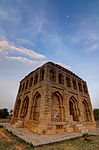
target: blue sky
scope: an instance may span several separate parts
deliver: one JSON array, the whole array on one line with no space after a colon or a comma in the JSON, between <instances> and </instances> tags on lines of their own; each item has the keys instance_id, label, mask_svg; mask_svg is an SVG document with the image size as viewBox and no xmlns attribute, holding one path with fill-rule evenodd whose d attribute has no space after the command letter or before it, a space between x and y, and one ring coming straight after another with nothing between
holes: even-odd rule
<instances>
[{"instance_id":1,"label":"blue sky","mask_svg":"<svg viewBox=\"0 0 99 150\"><path fill-rule=\"evenodd\" d=\"M9 109L13 108L20 80L26 75L34 69L47 61L52 61L58 63L74 72L83 79L87 81L88 86L91 97L93 108L99 108L99 72L99 10L99 0L13 0L0 0L0 108L6 107Z\"/></svg>"}]
</instances>

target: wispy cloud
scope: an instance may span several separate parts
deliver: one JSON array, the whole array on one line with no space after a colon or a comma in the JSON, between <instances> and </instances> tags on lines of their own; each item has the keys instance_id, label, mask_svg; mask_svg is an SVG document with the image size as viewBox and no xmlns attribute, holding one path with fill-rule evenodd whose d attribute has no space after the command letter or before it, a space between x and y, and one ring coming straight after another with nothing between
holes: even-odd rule
<instances>
[{"instance_id":1,"label":"wispy cloud","mask_svg":"<svg viewBox=\"0 0 99 150\"><path fill-rule=\"evenodd\" d=\"M32 50L22 47L16 47L15 45L11 44L7 41L3 40L5 41L1 41L0 44L0 53L3 54L8 54L9 50L10 51L16 52L15 51L29 56L33 58L40 59L46 58L45 57L45 56L41 54L36 53L34 50Z\"/></svg>"},{"instance_id":2,"label":"wispy cloud","mask_svg":"<svg viewBox=\"0 0 99 150\"><path fill-rule=\"evenodd\" d=\"M6 59L13 61L17 61L20 62L33 66L41 66L43 64L47 62L47 61L33 60L28 59L24 57L18 57L6 56ZM71 70L71 67L62 63L63 62L53 62L59 65L63 66L63 67L68 69Z\"/></svg>"},{"instance_id":3,"label":"wispy cloud","mask_svg":"<svg viewBox=\"0 0 99 150\"><path fill-rule=\"evenodd\" d=\"M87 50L85 51L94 51L99 49L99 43L98 45L99 41L99 16L98 16L94 14L90 14L88 18L82 18L81 23L80 21L77 25L76 23L76 28L69 36L68 34L66 38L69 42L70 43L72 44L70 45L79 45L79 44L83 46L85 46L83 47Z\"/></svg>"},{"instance_id":4,"label":"wispy cloud","mask_svg":"<svg viewBox=\"0 0 99 150\"><path fill-rule=\"evenodd\" d=\"M97 41L99 41L99 37L98 33L96 33L93 31L88 31L87 26L86 28L83 32L80 28L79 30L81 31L77 31L74 36L73 34L71 38L71 36L67 36L70 38L72 44L78 44L83 41L85 43Z\"/></svg>"},{"instance_id":5,"label":"wispy cloud","mask_svg":"<svg viewBox=\"0 0 99 150\"><path fill-rule=\"evenodd\" d=\"M18 13L18 9L16 8L11 7L8 3L5 2L5 3L0 2L0 15L1 21L2 19L10 22L19 23L21 18L20 19L20 15Z\"/></svg>"},{"instance_id":6,"label":"wispy cloud","mask_svg":"<svg viewBox=\"0 0 99 150\"><path fill-rule=\"evenodd\" d=\"M31 60L24 57L18 57L6 56L6 60L7 59L11 61L16 61L27 64L34 67L35 66L40 66L45 63L46 63L46 61L40 60Z\"/></svg>"},{"instance_id":7,"label":"wispy cloud","mask_svg":"<svg viewBox=\"0 0 99 150\"><path fill-rule=\"evenodd\" d=\"M4 58L8 60L9 61L14 61L26 64L32 66L40 66L48 61L44 60L45 56L37 53L32 50L31 50L24 48L17 47L13 44L15 43L9 43L8 41L4 40L2 41L0 41L0 52ZM61 39L60 41L58 36L55 36L55 38L53 37L50 42L56 47L55 44L56 46L58 42L59 46L59 49L63 49L64 45L65 44L61 43ZM71 67L66 65L61 62L54 62L56 63L70 70L71 70ZM10 54L14 53L14 56L9 56L9 52L11 51L12 53ZM22 56L16 56L17 52L22 54ZM23 55L25 54L26 56L30 56L30 58L27 58ZM23 40L22 38L23 42L25 42L24 38ZM33 60L33 58L35 59L39 59L37 60ZM28 40L25 41L28 42Z\"/></svg>"},{"instance_id":8,"label":"wispy cloud","mask_svg":"<svg viewBox=\"0 0 99 150\"><path fill-rule=\"evenodd\" d=\"M95 50L99 49L99 44L95 44L91 45L88 49L88 51L97 51Z\"/></svg>"},{"instance_id":9,"label":"wispy cloud","mask_svg":"<svg viewBox=\"0 0 99 150\"><path fill-rule=\"evenodd\" d=\"M22 44L28 44L34 46L35 46L35 44L29 40L21 38L18 38L17 40L20 44L24 43Z\"/></svg>"}]
</instances>

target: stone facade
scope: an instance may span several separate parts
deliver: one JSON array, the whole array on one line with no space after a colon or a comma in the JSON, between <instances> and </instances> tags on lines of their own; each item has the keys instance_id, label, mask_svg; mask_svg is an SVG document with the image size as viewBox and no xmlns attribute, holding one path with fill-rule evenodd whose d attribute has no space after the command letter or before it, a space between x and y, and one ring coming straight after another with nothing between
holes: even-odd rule
<instances>
[{"instance_id":1,"label":"stone facade","mask_svg":"<svg viewBox=\"0 0 99 150\"><path fill-rule=\"evenodd\" d=\"M20 127L29 128L27 129L31 130L40 134L51 134L61 132L72 132L76 131L80 132L80 131L84 132L88 130L89 129L95 129L96 127L93 114L92 107L88 90L86 82L72 72L64 68L57 64L55 64L51 62L48 62L42 66L38 68L34 71L30 73L24 79L20 81L20 84L18 92L16 99L13 115L11 121L11 123Z\"/></svg>"}]
</instances>

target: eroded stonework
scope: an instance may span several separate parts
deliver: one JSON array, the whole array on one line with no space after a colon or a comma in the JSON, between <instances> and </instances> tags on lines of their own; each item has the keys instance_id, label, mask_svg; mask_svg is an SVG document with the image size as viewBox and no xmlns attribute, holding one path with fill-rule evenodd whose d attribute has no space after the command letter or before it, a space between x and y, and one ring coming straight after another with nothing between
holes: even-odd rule
<instances>
[{"instance_id":1,"label":"eroded stonework","mask_svg":"<svg viewBox=\"0 0 99 150\"><path fill-rule=\"evenodd\" d=\"M41 134L51 134L61 132L75 132L73 131L82 132L87 132L88 129L95 129L96 127L93 114L92 107L88 90L86 82L72 72L58 65L51 62L49 62L27 75L22 81L21 79L20 84L18 92L16 99L13 115L12 120L11 118L11 123L17 126L17 127L21 127L28 128L28 129Z\"/></svg>"}]
</instances>

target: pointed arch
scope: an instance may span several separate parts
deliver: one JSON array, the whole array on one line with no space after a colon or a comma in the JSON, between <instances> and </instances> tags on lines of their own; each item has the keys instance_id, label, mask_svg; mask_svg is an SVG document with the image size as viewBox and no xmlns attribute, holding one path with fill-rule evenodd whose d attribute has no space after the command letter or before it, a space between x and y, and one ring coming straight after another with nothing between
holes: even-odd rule
<instances>
[{"instance_id":1,"label":"pointed arch","mask_svg":"<svg viewBox=\"0 0 99 150\"><path fill-rule=\"evenodd\" d=\"M41 94L38 92L37 91L33 98L32 103L31 109L30 120L34 120L39 121L40 113L40 108L41 98Z\"/></svg>"},{"instance_id":2,"label":"pointed arch","mask_svg":"<svg viewBox=\"0 0 99 150\"><path fill-rule=\"evenodd\" d=\"M79 117L80 113L78 106L78 102L74 96L71 96L69 100L69 108L70 114L73 118L74 121L79 121Z\"/></svg>"},{"instance_id":3,"label":"pointed arch","mask_svg":"<svg viewBox=\"0 0 99 150\"><path fill-rule=\"evenodd\" d=\"M83 109L84 121L90 121L91 120L91 116L88 104L86 100L84 99L82 103Z\"/></svg>"},{"instance_id":4,"label":"pointed arch","mask_svg":"<svg viewBox=\"0 0 99 150\"><path fill-rule=\"evenodd\" d=\"M53 94L52 92L52 96L51 107L51 121L56 121L57 122L62 121L62 109L63 99L60 93L58 92L54 92Z\"/></svg>"},{"instance_id":5,"label":"pointed arch","mask_svg":"<svg viewBox=\"0 0 99 150\"><path fill-rule=\"evenodd\" d=\"M20 117L23 118L25 118L27 114L28 110L29 101L29 97L27 95L24 100L22 105Z\"/></svg>"}]
</instances>

